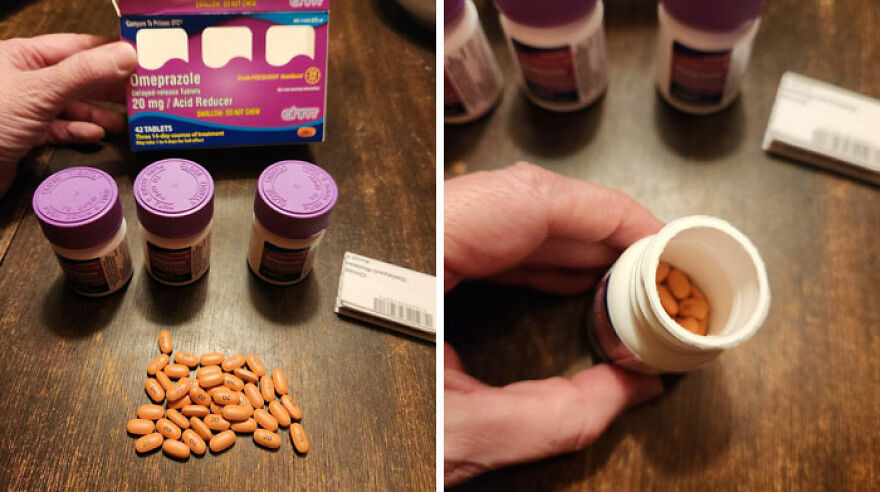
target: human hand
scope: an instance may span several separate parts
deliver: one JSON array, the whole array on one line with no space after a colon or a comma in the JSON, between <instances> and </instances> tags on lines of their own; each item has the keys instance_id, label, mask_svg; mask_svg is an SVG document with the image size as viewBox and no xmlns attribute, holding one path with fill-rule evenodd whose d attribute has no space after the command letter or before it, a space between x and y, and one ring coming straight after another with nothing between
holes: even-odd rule
<instances>
[{"instance_id":1,"label":"human hand","mask_svg":"<svg viewBox=\"0 0 880 492\"><path fill-rule=\"evenodd\" d=\"M113 42L108 38L82 34L50 34L31 38L0 41L0 198L7 191L15 176L18 163L33 147L45 144L82 144L95 143L104 138L106 132L116 132L124 129L124 119L120 115L87 102L91 100L122 101L124 80L134 71L137 61L134 49L126 42Z\"/></svg>"},{"instance_id":2,"label":"human hand","mask_svg":"<svg viewBox=\"0 0 880 492\"><path fill-rule=\"evenodd\" d=\"M463 280L481 278L563 294L573 294L590 289L623 250L638 239L656 232L663 226L650 212L622 193L582 181L570 179L529 164L521 164L502 170L468 175L445 182L445 288L447 292ZM538 381L521 381L502 387L490 387L467 374L454 350L446 344L444 380L444 443L445 485L455 485L492 469L578 450L592 443L621 411L658 396L663 390L658 377L635 374L604 363L580 372L569 379L559 377Z\"/></svg>"}]
</instances>

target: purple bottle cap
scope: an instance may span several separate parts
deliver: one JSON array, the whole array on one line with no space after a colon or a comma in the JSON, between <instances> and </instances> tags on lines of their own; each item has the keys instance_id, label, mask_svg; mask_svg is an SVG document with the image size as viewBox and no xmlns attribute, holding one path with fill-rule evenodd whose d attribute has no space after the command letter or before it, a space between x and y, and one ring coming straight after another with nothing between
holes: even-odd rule
<instances>
[{"instance_id":1,"label":"purple bottle cap","mask_svg":"<svg viewBox=\"0 0 880 492\"><path fill-rule=\"evenodd\" d=\"M182 238L198 233L208 226L213 217L214 207L214 183L209 173L197 163L183 159L172 158L155 162L144 168L137 176L134 183L134 192L139 220L143 228L155 235L166 238Z\"/></svg>"},{"instance_id":2,"label":"purple bottle cap","mask_svg":"<svg viewBox=\"0 0 880 492\"><path fill-rule=\"evenodd\" d=\"M660 0L664 7L671 16L683 24L699 29L717 32L728 32L737 30L745 24L759 16L763 5L763 0Z\"/></svg>"},{"instance_id":3,"label":"purple bottle cap","mask_svg":"<svg viewBox=\"0 0 880 492\"><path fill-rule=\"evenodd\" d=\"M597 4L597 0L544 0L540 1L530 0L495 0L496 5L505 17L519 24L535 27L550 27L563 25L571 23L591 13Z\"/></svg>"},{"instance_id":4,"label":"purple bottle cap","mask_svg":"<svg viewBox=\"0 0 880 492\"><path fill-rule=\"evenodd\" d=\"M110 239L115 235L123 220L123 211L116 184L112 177L100 170L88 167L73 167L55 173L41 183L33 196L32 205L45 236L52 243L60 247L71 249L83 249L95 246Z\"/></svg>"},{"instance_id":5,"label":"purple bottle cap","mask_svg":"<svg viewBox=\"0 0 880 492\"><path fill-rule=\"evenodd\" d=\"M465 0L444 0L444 24L447 25L454 21L458 19L464 10Z\"/></svg>"},{"instance_id":6,"label":"purple bottle cap","mask_svg":"<svg viewBox=\"0 0 880 492\"><path fill-rule=\"evenodd\" d=\"M321 168L308 162L291 160L278 162L267 167L259 177L254 207L255 216L266 229L279 236L294 239L304 239L314 236L329 225L330 215L337 201L338 193L336 184L331 176Z\"/></svg>"}]
</instances>

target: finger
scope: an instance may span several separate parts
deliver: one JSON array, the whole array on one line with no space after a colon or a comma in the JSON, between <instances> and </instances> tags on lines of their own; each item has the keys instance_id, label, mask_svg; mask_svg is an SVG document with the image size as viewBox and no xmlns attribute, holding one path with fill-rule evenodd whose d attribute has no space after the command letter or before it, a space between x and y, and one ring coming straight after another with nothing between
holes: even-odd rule
<instances>
[{"instance_id":1,"label":"finger","mask_svg":"<svg viewBox=\"0 0 880 492\"><path fill-rule=\"evenodd\" d=\"M50 123L42 143L47 143L55 145L80 145L98 143L105 137L105 130L100 126L93 123L78 121L55 120Z\"/></svg>"},{"instance_id":2,"label":"finger","mask_svg":"<svg viewBox=\"0 0 880 492\"><path fill-rule=\"evenodd\" d=\"M561 295L575 295L588 290L593 287L601 276L601 272L594 270L582 270L551 267L524 266L490 277L490 280L508 285L521 286Z\"/></svg>"},{"instance_id":3,"label":"finger","mask_svg":"<svg viewBox=\"0 0 880 492\"><path fill-rule=\"evenodd\" d=\"M541 246L524 260L522 264L537 266L550 266L579 269L600 267L612 264L619 255L620 251L604 243L587 243L566 238L548 238Z\"/></svg>"},{"instance_id":4,"label":"finger","mask_svg":"<svg viewBox=\"0 0 880 492\"><path fill-rule=\"evenodd\" d=\"M452 390L464 393L468 393L481 388L486 388L485 384L473 377L461 371L452 369L444 369L444 389L448 390Z\"/></svg>"},{"instance_id":5,"label":"finger","mask_svg":"<svg viewBox=\"0 0 880 492\"><path fill-rule=\"evenodd\" d=\"M635 374L607 365L599 365L577 374L573 379L555 378L545 380L519 382L504 388L485 388L467 393L445 392L445 459L447 467L447 486L472 478L474 473L578 450L592 443L619 413L628 408L658 396L663 391L659 377Z\"/></svg>"},{"instance_id":6,"label":"finger","mask_svg":"<svg viewBox=\"0 0 880 492\"><path fill-rule=\"evenodd\" d=\"M8 60L13 63L19 68L25 70L33 70L53 65L78 52L90 49L111 42L112 38L87 34L67 33L54 33L28 38L15 38L2 43L7 46L4 52Z\"/></svg>"},{"instance_id":7,"label":"finger","mask_svg":"<svg viewBox=\"0 0 880 492\"><path fill-rule=\"evenodd\" d=\"M522 163L499 171L475 173L449 180L445 183L444 238L444 260L446 269L463 279L484 277L500 273L521 263L549 238L565 238L585 243L604 242L614 249L624 249L637 239L656 232L663 225L651 213L623 194L594 184L561 176L533 165Z\"/></svg>"},{"instance_id":8,"label":"finger","mask_svg":"<svg viewBox=\"0 0 880 492\"><path fill-rule=\"evenodd\" d=\"M50 67L32 72L45 89L50 111L60 112L72 101L85 98L92 89L103 86L109 86L121 82L134 71L137 61L134 49L127 42L116 42L77 53Z\"/></svg>"},{"instance_id":9,"label":"finger","mask_svg":"<svg viewBox=\"0 0 880 492\"><path fill-rule=\"evenodd\" d=\"M89 90L85 98L89 100L110 102L120 104L126 103L125 80L120 80L107 85L97 86Z\"/></svg>"},{"instance_id":10,"label":"finger","mask_svg":"<svg viewBox=\"0 0 880 492\"><path fill-rule=\"evenodd\" d=\"M124 128L125 122L124 118L120 115L112 111L90 104L80 101L74 101L60 114L63 119L74 121L81 121L94 123L98 125L108 132L119 132Z\"/></svg>"}]
</instances>

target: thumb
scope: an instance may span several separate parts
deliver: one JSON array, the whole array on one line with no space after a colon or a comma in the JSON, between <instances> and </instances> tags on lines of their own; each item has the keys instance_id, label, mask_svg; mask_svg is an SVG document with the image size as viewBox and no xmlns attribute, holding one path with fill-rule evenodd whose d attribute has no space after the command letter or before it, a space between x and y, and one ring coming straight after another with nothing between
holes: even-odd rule
<instances>
[{"instance_id":1,"label":"thumb","mask_svg":"<svg viewBox=\"0 0 880 492\"><path fill-rule=\"evenodd\" d=\"M113 84L117 84L125 79L135 70L137 63L137 56L133 47L127 42L119 41L79 52L63 60L57 64L34 72L47 96L52 111L56 114L65 108L72 101L86 97L90 91Z\"/></svg>"},{"instance_id":2,"label":"thumb","mask_svg":"<svg viewBox=\"0 0 880 492\"><path fill-rule=\"evenodd\" d=\"M663 391L659 377L631 373L613 366L602 364L578 373L571 380L560 377L537 381L517 382L502 388L486 387L469 392L447 392L445 396L445 477L447 486L463 482L484 471L578 450L592 443L621 411L657 397Z\"/></svg>"}]
</instances>

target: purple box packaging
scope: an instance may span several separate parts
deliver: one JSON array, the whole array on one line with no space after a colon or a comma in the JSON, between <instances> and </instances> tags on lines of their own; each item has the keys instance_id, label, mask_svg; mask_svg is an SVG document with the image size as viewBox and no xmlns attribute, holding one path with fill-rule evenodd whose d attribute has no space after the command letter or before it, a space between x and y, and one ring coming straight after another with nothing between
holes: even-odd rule
<instances>
[{"instance_id":1,"label":"purple box packaging","mask_svg":"<svg viewBox=\"0 0 880 492\"><path fill-rule=\"evenodd\" d=\"M324 141L328 39L329 0L113 0L120 17L122 39L132 44L138 52L138 68L129 80L126 89L131 144L134 151L159 149L283 144Z\"/></svg>"}]
</instances>

